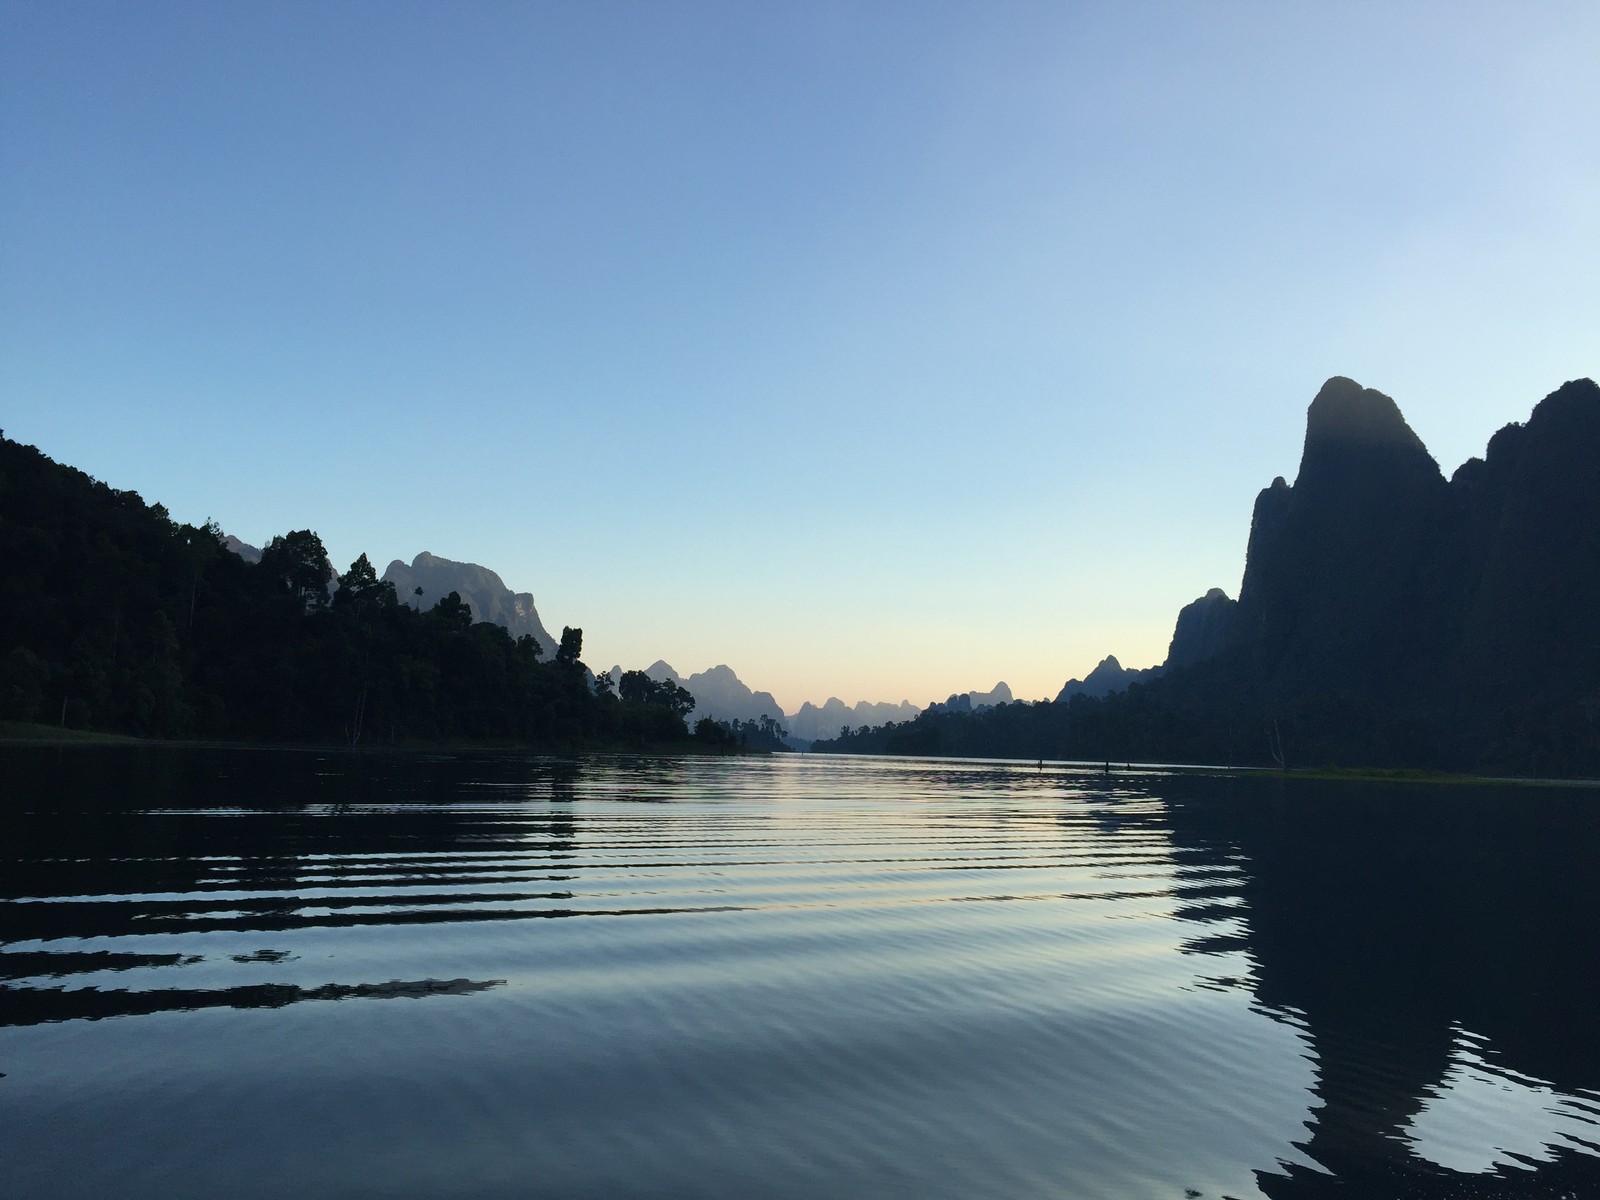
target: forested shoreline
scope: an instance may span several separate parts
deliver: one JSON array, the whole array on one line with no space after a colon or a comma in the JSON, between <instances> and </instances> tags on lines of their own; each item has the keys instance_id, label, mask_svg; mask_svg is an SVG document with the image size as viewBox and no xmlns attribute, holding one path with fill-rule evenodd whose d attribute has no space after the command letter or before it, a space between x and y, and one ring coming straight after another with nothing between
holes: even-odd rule
<instances>
[{"instance_id":1,"label":"forested shoreline","mask_svg":"<svg viewBox=\"0 0 1600 1200\"><path fill-rule=\"evenodd\" d=\"M273 538L255 564L228 550L218 526L176 523L164 508L50 459L37 449L0 437L0 630L0 719L153 738L374 746L475 742L558 750L612 746L723 750L771 746L777 739L758 726L701 721L692 734L684 721L695 705L686 690L628 671L617 688L584 667L581 629L566 628L552 657L530 635L514 639L499 625L473 620L470 608L452 593L425 613L404 605L363 554L337 576L316 533L304 529Z\"/></svg>"}]
</instances>

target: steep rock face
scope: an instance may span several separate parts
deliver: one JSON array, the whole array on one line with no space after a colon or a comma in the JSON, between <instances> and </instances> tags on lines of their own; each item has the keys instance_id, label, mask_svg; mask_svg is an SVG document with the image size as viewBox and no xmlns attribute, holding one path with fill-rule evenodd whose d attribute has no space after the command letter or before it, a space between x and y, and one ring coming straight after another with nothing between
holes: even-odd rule
<instances>
[{"instance_id":1,"label":"steep rock face","mask_svg":"<svg viewBox=\"0 0 1600 1200\"><path fill-rule=\"evenodd\" d=\"M1206 594L1180 609L1164 666L1168 669L1190 665L1216 657L1230 645L1234 636L1238 604L1218 588L1212 588Z\"/></svg>"},{"instance_id":2,"label":"steep rock face","mask_svg":"<svg viewBox=\"0 0 1600 1200\"><path fill-rule=\"evenodd\" d=\"M1571 381L1536 405L1527 423L1508 425L1493 436L1483 459L1468 460L1447 483L1390 400L1335 378L1311 405L1299 478L1292 488L1280 479L1258 496L1232 642L1209 677L1246 690L1257 713L1312 712L1297 733L1333 761L1426 760L1538 772L1547 764L1600 764L1600 490L1600 389L1592 380Z\"/></svg>"},{"instance_id":3,"label":"steep rock face","mask_svg":"<svg viewBox=\"0 0 1600 1200\"><path fill-rule=\"evenodd\" d=\"M1505 426L1490 440L1484 460L1471 459L1453 476L1451 488L1465 533L1461 540L1468 569L1459 624L1464 650L1456 681L1519 694L1546 691L1552 681L1568 680L1600 699L1600 387L1588 379L1569 382L1538 404L1526 424Z\"/></svg>"},{"instance_id":4,"label":"steep rock face","mask_svg":"<svg viewBox=\"0 0 1600 1200\"><path fill-rule=\"evenodd\" d=\"M782 725L786 720L784 712L770 693L754 691L742 682L730 667L721 664L684 678L663 660L658 660L644 671L653 681L670 681L685 688L695 697L696 705L689 718L691 723L705 717L721 721L758 721L764 716L771 717Z\"/></svg>"},{"instance_id":5,"label":"steep rock face","mask_svg":"<svg viewBox=\"0 0 1600 1200\"><path fill-rule=\"evenodd\" d=\"M1442 560L1456 543L1448 534L1447 487L1437 466L1390 398L1340 376L1327 381L1311 404L1299 475L1292 487L1278 479L1257 498L1237 612L1238 636L1251 647L1265 676L1291 687L1313 678L1330 689L1374 684L1373 670L1395 681L1410 679L1438 645Z\"/></svg>"},{"instance_id":6,"label":"steep rock face","mask_svg":"<svg viewBox=\"0 0 1600 1200\"><path fill-rule=\"evenodd\" d=\"M499 624L515 637L533 635L548 657L554 655L557 643L544 628L530 593L512 593L497 573L477 564L453 561L423 551L408 565L398 559L391 562L381 578L393 584L401 601L426 611L453 590L471 607L474 619Z\"/></svg>"},{"instance_id":7,"label":"steep rock face","mask_svg":"<svg viewBox=\"0 0 1600 1200\"><path fill-rule=\"evenodd\" d=\"M1057 695L1056 702L1064 703L1076 695L1099 698L1125 690L1134 683L1159 677L1164 668L1158 666L1144 669L1129 669L1122 666L1115 656L1107 655L1083 680L1073 679L1068 681Z\"/></svg>"}]
</instances>

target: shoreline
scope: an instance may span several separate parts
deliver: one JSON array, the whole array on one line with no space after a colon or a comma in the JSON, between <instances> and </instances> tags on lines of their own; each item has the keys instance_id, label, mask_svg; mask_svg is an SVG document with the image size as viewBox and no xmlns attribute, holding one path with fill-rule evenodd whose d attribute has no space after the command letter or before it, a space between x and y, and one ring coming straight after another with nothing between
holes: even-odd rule
<instances>
[{"instance_id":1,"label":"shoreline","mask_svg":"<svg viewBox=\"0 0 1600 1200\"><path fill-rule=\"evenodd\" d=\"M0 745L166 748L200 750L258 750L350 754L417 754L466 752L547 757L571 757L594 754L679 755L697 757L742 757L770 755L777 752L760 748L719 746L706 747L676 742L637 744L614 743L544 746L498 742L450 741L423 741L388 744L364 744L198 739L164 739L88 730L60 729L50 726L0 720Z\"/></svg>"},{"instance_id":2,"label":"shoreline","mask_svg":"<svg viewBox=\"0 0 1600 1200\"><path fill-rule=\"evenodd\" d=\"M166 748L200 750L264 750L348 754L413 754L478 753L562 758L602 754L698 757L745 757L790 754L809 756L814 752L725 746L703 747L676 742L641 745L602 743L572 746L544 746L465 741L424 741L382 745L351 745L340 743L281 743L238 740L160 739L100 731L68 729L16 721L0 721L0 745ZM1426 768L1342 767L1287 768L1144 762L1110 766L1110 777L1143 771L1206 774L1235 774L1300 781L1600 789L1600 779L1553 777L1505 776L1450 772ZM1040 760L947 756L861 755L818 753L817 757L967 762L1036 766ZM1068 767L1104 773L1104 764L1090 761L1044 760L1044 767Z\"/></svg>"}]
</instances>

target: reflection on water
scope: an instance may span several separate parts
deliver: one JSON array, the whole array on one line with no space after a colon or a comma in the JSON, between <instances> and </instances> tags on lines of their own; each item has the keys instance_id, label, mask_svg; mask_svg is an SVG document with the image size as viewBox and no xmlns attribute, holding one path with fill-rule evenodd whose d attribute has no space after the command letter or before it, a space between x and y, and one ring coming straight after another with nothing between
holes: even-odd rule
<instances>
[{"instance_id":1,"label":"reflection on water","mask_svg":"<svg viewBox=\"0 0 1600 1200\"><path fill-rule=\"evenodd\" d=\"M342 755L234 750L8 748L0 757L0 1159L15 1194L74 1196L668 1196L1579 1196L1600 1194L1600 1033L1593 1019L1600 955L1597 798L1593 792L1363 785L967 762L807 758L561 761L489 755Z\"/></svg>"}]
</instances>

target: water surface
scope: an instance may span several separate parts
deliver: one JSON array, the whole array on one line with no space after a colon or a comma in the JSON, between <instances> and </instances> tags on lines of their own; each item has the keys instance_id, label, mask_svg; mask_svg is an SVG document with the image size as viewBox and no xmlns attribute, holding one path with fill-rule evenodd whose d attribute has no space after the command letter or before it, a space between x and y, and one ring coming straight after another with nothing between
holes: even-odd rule
<instances>
[{"instance_id":1,"label":"water surface","mask_svg":"<svg viewBox=\"0 0 1600 1200\"><path fill-rule=\"evenodd\" d=\"M9 747L0 756L0 1195L79 1197L463 1196L1214 1197L1600 1195L1600 902L1598 797L1591 791L1335 783L1027 764L825 758L558 761L489 755L346 755L285 751Z\"/></svg>"}]
</instances>

